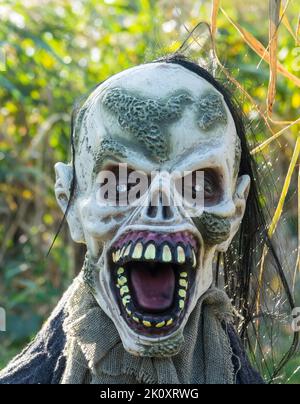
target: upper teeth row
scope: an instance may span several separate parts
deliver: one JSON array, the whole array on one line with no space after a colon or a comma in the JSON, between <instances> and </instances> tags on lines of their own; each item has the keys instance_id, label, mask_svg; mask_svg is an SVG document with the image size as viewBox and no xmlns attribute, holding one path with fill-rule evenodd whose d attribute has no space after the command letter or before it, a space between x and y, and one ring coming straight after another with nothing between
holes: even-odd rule
<instances>
[{"instance_id":1,"label":"upper teeth row","mask_svg":"<svg viewBox=\"0 0 300 404\"><path fill-rule=\"evenodd\" d=\"M122 258L129 257L133 259L139 259L143 258L146 260L154 260L158 258L158 250L154 243L150 243L144 247L142 243L138 242L132 249L133 243L129 243L129 245L123 247L112 253L112 259L114 263L118 263ZM186 251L182 246L178 245L174 250L173 254L169 245L165 243L162 249L162 254L161 256L162 262L167 263L173 262L173 256L174 254L174 261L180 264L184 264L188 261L189 257ZM193 248L189 247L191 250L191 254L192 264L193 268L196 268L197 264L196 254Z\"/></svg>"}]
</instances>

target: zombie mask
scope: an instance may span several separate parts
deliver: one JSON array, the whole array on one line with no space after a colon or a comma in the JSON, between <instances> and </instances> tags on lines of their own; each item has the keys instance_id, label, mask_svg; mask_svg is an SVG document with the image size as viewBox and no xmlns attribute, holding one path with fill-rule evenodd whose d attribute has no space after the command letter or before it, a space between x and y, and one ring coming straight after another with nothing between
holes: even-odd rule
<instances>
[{"instance_id":1,"label":"zombie mask","mask_svg":"<svg viewBox=\"0 0 300 404\"><path fill-rule=\"evenodd\" d=\"M162 62L143 65L123 72L107 80L92 93L77 115L74 134L76 185L76 190L68 211L67 218L73 239L77 242L86 243L88 252L85 264L85 278L101 308L113 321L126 350L134 355L151 356L170 356L178 353L183 342L183 331L189 317L198 301L213 283L213 260L216 252L226 251L239 226L243 216L250 180L248 176L238 177L240 158L240 144L233 118L221 94L207 81L181 66ZM119 167L126 164L129 176L142 171L149 180L149 187L140 196L144 203L120 204L104 204L98 195L103 185L99 179L100 173L107 172L117 174L115 182L108 185L118 202L128 198L130 186L119 180ZM204 172L204 207L195 217L184 205L176 204L178 187L171 188L165 181L166 173L176 173L174 183L187 173ZM73 175L73 166L57 163L56 197L63 211L67 209ZM144 198L151 193L151 198Z\"/></svg>"}]
</instances>

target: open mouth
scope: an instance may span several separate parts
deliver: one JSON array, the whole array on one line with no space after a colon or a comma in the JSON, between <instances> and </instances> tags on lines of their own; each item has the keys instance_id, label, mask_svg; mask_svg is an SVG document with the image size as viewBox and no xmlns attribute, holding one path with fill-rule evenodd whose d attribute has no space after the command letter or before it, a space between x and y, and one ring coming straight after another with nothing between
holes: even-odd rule
<instances>
[{"instance_id":1,"label":"open mouth","mask_svg":"<svg viewBox=\"0 0 300 404\"><path fill-rule=\"evenodd\" d=\"M178 327L188 307L190 293L195 280L199 245L194 235L189 232L163 233L157 233L144 231L127 233L114 243L110 251L110 261L112 272L112 284L122 315L130 327L141 334L153 336L166 335Z\"/></svg>"}]
</instances>

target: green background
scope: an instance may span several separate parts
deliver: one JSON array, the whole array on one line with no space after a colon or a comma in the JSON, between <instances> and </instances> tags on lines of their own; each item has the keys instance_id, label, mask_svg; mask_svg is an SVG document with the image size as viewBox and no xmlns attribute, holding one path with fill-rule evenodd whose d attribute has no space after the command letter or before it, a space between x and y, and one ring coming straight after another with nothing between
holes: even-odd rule
<instances>
[{"instance_id":1,"label":"green background","mask_svg":"<svg viewBox=\"0 0 300 404\"><path fill-rule=\"evenodd\" d=\"M61 218L53 193L54 175L53 166L56 161L69 161L70 116L75 100L112 74L175 50L194 26L201 21L210 22L212 1L168 1L134 0L128 1L98 0L74 1L56 0L27 0L23 1L0 1L0 54L7 56L0 66L0 151L0 305L7 311L7 332L0 334L0 368L33 337L81 266L83 249L73 244L65 226L58 238L50 255L46 255ZM266 108L269 68L247 45L235 28L220 10L218 15L216 41L219 58L222 62L262 109ZM267 46L268 42L268 2L254 0L250 2L223 0L221 5L228 15ZM300 116L300 91L292 82L279 75L274 120L293 121ZM273 174L280 191L293 151L299 128L296 124L277 141L279 152L271 155L271 149L266 149L265 154L270 153ZM300 47L286 25L281 24L278 59L290 72L299 77L300 65ZM284 213L285 233L293 260L297 246L297 179L294 175ZM299 358L295 358L286 368L281 382L300 383ZM286 14L292 31L296 35L300 7L296 1L291 1ZM256 110L247 98L241 94L245 113L255 122L258 118ZM256 137L261 142L271 134L264 128L257 130ZM190 52L194 55L200 54L199 45L194 43ZM275 200L279 193L274 191ZM276 130L283 127L274 125Z\"/></svg>"}]
</instances>

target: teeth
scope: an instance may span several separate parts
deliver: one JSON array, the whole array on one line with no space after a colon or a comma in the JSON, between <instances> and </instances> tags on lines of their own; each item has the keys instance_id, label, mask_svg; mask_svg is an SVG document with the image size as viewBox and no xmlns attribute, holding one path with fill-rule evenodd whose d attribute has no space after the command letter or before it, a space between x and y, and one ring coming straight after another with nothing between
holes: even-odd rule
<instances>
[{"instance_id":1,"label":"teeth","mask_svg":"<svg viewBox=\"0 0 300 404\"><path fill-rule=\"evenodd\" d=\"M183 289L179 289L178 294L180 297L185 298L186 296L186 291Z\"/></svg>"},{"instance_id":2,"label":"teeth","mask_svg":"<svg viewBox=\"0 0 300 404\"><path fill-rule=\"evenodd\" d=\"M164 245L163 250L162 258L163 262L166 262L167 263L172 261L172 254L169 246L168 245Z\"/></svg>"},{"instance_id":3,"label":"teeth","mask_svg":"<svg viewBox=\"0 0 300 404\"><path fill-rule=\"evenodd\" d=\"M123 257L125 250L125 246L121 249L119 259L123 258Z\"/></svg>"},{"instance_id":4,"label":"teeth","mask_svg":"<svg viewBox=\"0 0 300 404\"><path fill-rule=\"evenodd\" d=\"M123 297L122 301L126 311L127 315L135 322L142 325L147 328L154 328L159 329L165 327L170 326L174 323L174 319L173 318L165 319L160 321L157 319L150 320L146 319L139 318L137 313L133 312L130 305L128 309L128 304L131 300L131 299L130 295L127 295ZM182 310L184 307L184 300L180 300L179 302L179 306ZM126 285L125 288L127 288Z\"/></svg>"},{"instance_id":5,"label":"teeth","mask_svg":"<svg viewBox=\"0 0 300 404\"><path fill-rule=\"evenodd\" d=\"M129 293L129 289L128 286L123 286L120 290L120 292L121 296L122 296L127 293Z\"/></svg>"},{"instance_id":6,"label":"teeth","mask_svg":"<svg viewBox=\"0 0 300 404\"><path fill-rule=\"evenodd\" d=\"M128 314L131 315L131 311L126 308L127 304L130 302L131 298L129 288L127 285L127 278L124 273L125 273L125 269L122 267L120 267L117 271L118 278L117 279L117 287L120 291L120 295L122 298L122 302L125 307Z\"/></svg>"},{"instance_id":7,"label":"teeth","mask_svg":"<svg viewBox=\"0 0 300 404\"><path fill-rule=\"evenodd\" d=\"M133 252L132 257L134 259L140 259L142 256L143 251L143 247L142 243L139 242L135 247Z\"/></svg>"},{"instance_id":8,"label":"teeth","mask_svg":"<svg viewBox=\"0 0 300 404\"><path fill-rule=\"evenodd\" d=\"M185 306L185 302L187 294L188 284L188 276L186 272L182 272L180 273L179 284L180 287L178 293L180 299L179 300L178 305L180 310L183 310Z\"/></svg>"},{"instance_id":9,"label":"teeth","mask_svg":"<svg viewBox=\"0 0 300 404\"><path fill-rule=\"evenodd\" d=\"M116 265L119 261L123 262L117 267L117 279L116 286L119 290L120 296L124 309L131 320L138 324L142 324L145 328L151 328L162 329L173 325L180 312L184 310L188 293L189 280L188 271L183 267L179 275L177 291L177 307L174 317L164 318L166 317L158 318L157 317L151 318L144 317L139 312L135 310L130 293L127 277L127 273L125 265L128 261L130 256L134 260L142 260L142 256L145 261L150 261L157 260L164 263L171 263L183 265L187 263L196 269L197 265L197 258L196 251L188 244L187 246L179 245L171 247L165 240L161 247L153 241L148 243L146 247L143 246L141 239L136 244L132 241L123 245L112 253L112 260ZM161 254L157 255L160 250ZM125 260L123 259L129 257Z\"/></svg>"},{"instance_id":10,"label":"teeth","mask_svg":"<svg viewBox=\"0 0 300 404\"><path fill-rule=\"evenodd\" d=\"M194 249L192 249L192 264L193 268L196 268L197 264L196 254L195 253Z\"/></svg>"},{"instance_id":11,"label":"teeth","mask_svg":"<svg viewBox=\"0 0 300 404\"><path fill-rule=\"evenodd\" d=\"M130 242L126 249L123 255L125 257L129 255L132 244Z\"/></svg>"},{"instance_id":12,"label":"teeth","mask_svg":"<svg viewBox=\"0 0 300 404\"><path fill-rule=\"evenodd\" d=\"M117 263L120 259L120 251L121 253L120 249L118 250L117 250L115 254L115 259Z\"/></svg>"},{"instance_id":13,"label":"teeth","mask_svg":"<svg viewBox=\"0 0 300 404\"><path fill-rule=\"evenodd\" d=\"M117 280L119 286L124 286L127 282L127 278L124 276L122 276L118 278L118 282Z\"/></svg>"},{"instance_id":14,"label":"teeth","mask_svg":"<svg viewBox=\"0 0 300 404\"><path fill-rule=\"evenodd\" d=\"M154 260L156 256L156 248L154 244L152 243L148 245L145 252L144 257L147 260Z\"/></svg>"},{"instance_id":15,"label":"teeth","mask_svg":"<svg viewBox=\"0 0 300 404\"><path fill-rule=\"evenodd\" d=\"M184 264L185 262L185 252L183 248L184 247L178 246L177 249L177 260L179 264Z\"/></svg>"},{"instance_id":16,"label":"teeth","mask_svg":"<svg viewBox=\"0 0 300 404\"><path fill-rule=\"evenodd\" d=\"M124 272L125 271L124 268L120 267L117 272L117 275L122 275Z\"/></svg>"},{"instance_id":17,"label":"teeth","mask_svg":"<svg viewBox=\"0 0 300 404\"><path fill-rule=\"evenodd\" d=\"M127 307L126 310L127 313L134 322L138 323L142 323L144 327L149 328L154 328L154 327L158 329L168 326L170 326L174 323L174 319L172 318L158 322L155 322L158 320L153 320L152 322L148 320L141 320L137 317L135 313L132 313ZM179 304L183 309L184 305L184 301L182 300L180 300Z\"/></svg>"},{"instance_id":18,"label":"teeth","mask_svg":"<svg viewBox=\"0 0 300 404\"><path fill-rule=\"evenodd\" d=\"M122 302L125 307L128 303L129 303L131 299L130 295L127 295L123 297Z\"/></svg>"},{"instance_id":19,"label":"teeth","mask_svg":"<svg viewBox=\"0 0 300 404\"><path fill-rule=\"evenodd\" d=\"M117 263L118 262L123 258L129 255L130 250L131 246L131 242L127 247L126 249L126 246L121 247L123 248L118 250L112 253L112 257L113 263Z\"/></svg>"},{"instance_id":20,"label":"teeth","mask_svg":"<svg viewBox=\"0 0 300 404\"><path fill-rule=\"evenodd\" d=\"M147 261L159 259L157 255L158 249L154 242L150 242L145 250L141 241L140 241L133 247L133 242L131 242L127 245L128 246L124 245L120 248L112 253L112 261L116 263L125 258L131 256L132 259L137 260L142 259L144 251L144 259ZM178 245L172 248L166 243L163 246L162 251L161 262L165 263L169 263L173 262L182 265L187 262L191 262L193 268L197 268L197 259L195 250L189 245L185 247ZM174 253L174 259L172 258Z\"/></svg>"}]
</instances>

